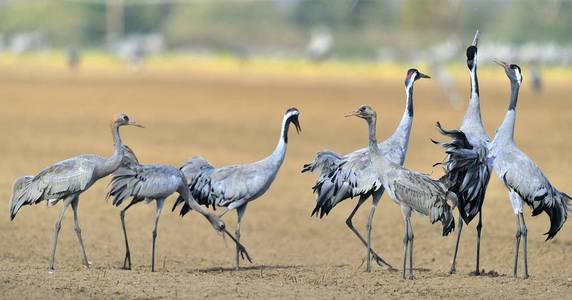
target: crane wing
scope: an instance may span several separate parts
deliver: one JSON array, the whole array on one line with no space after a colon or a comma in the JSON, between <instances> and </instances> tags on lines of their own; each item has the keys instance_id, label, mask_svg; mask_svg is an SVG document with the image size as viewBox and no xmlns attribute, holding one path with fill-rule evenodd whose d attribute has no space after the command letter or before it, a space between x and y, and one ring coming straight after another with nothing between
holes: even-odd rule
<instances>
[{"instance_id":1,"label":"crane wing","mask_svg":"<svg viewBox=\"0 0 572 300\"><path fill-rule=\"evenodd\" d=\"M362 148L347 155L338 162L336 168L332 170L323 169L313 188L315 194L317 194L316 205L311 215L318 215L322 217L326 215L339 203L346 199L364 195L367 196L377 190L383 188L375 171L371 166L368 148ZM380 144L380 149L386 158L395 163L402 164L405 151L400 145L389 139Z\"/></svg>"},{"instance_id":2,"label":"crane wing","mask_svg":"<svg viewBox=\"0 0 572 300\"><path fill-rule=\"evenodd\" d=\"M126 199L131 197L136 201L148 200L165 198L177 191L181 187L186 187L186 182L181 171L172 167L164 165L139 165L130 167L123 167L117 170L113 175L108 194L108 197L114 197L113 205L118 206Z\"/></svg>"},{"instance_id":3,"label":"crane wing","mask_svg":"<svg viewBox=\"0 0 572 300\"><path fill-rule=\"evenodd\" d=\"M429 216L431 224L440 221L443 223L443 235L448 235L454 228L454 221L451 206L456 204L456 198L455 194L447 192L445 186L439 181L434 180L426 175L410 171L405 169L400 169L396 175L391 177L389 190L399 202L403 203L420 213Z\"/></svg>"},{"instance_id":4,"label":"crane wing","mask_svg":"<svg viewBox=\"0 0 572 300\"><path fill-rule=\"evenodd\" d=\"M440 133L452 139L452 142L444 143L433 141L436 144L440 145L444 148L447 155L446 161L443 163L447 179L450 184L449 189L457 195L459 211L465 223L469 224L474 217L480 212L485 196L486 190L492 171L492 165L488 159L489 153L486 144L478 145L471 144L462 130L446 130L442 128L439 121L436 126Z\"/></svg>"},{"instance_id":5,"label":"crane wing","mask_svg":"<svg viewBox=\"0 0 572 300\"><path fill-rule=\"evenodd\" d=\"M547 233L547 240L552 239L559 231L567 219L567 215L571 208L571 197L557 190L549 181L538 166L524 153L514 146L510 151L505 152L495 159L494 164L494 168L498 175L503 181L508 189L517 193L522 200L532 209L532 215L535 216L543 212L548 213L551 224Z\"/></svg>"},{"instance_id":6,"label":"crane wing","mask_svg":"<svg viewBox=\"0 0 572 300\"><path fill-rule=\"evenodd\" d=\"M43 170L34 177L29 176L20 178L15 182L13 192L11 203L11 217L14 218L18 210L24 205L29 205L36 204L44 200L48 201L48 205L53 205L60 199L70 195L84 191L92 184L95 168L95 161L101 158L94 156L78 156L57 163Z\"/></svg>"}]
</instances>

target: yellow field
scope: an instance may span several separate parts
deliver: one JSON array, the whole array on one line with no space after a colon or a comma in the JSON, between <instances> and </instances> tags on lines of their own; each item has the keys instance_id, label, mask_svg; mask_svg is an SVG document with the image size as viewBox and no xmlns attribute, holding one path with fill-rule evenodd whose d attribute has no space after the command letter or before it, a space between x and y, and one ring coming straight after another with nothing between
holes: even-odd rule
<instances>
[{"instance_id":1,"label":"yellow field","mask_svg":"<svg viewBox=\"0 0 572 300\"><path fill-rule=\"evenodd\" d=\"M118 209L104 200L107 179L102 180L81 197L80 222L93 270L84 271L70 213L65 219L56 258L56 274L48 275L47 267L54 226L59 207L23 207L14 222L10 222L7 208L0 216L0 291L4 298L237 298L353 298L388 297L569 298L572 291L572 272L569 265L572 246L572 228L567 224L552 242L543 242L549 223L545 215L532 218L528 215L530 280L512 279L515 221L504 186L493 177L485 204L481 265L489 275L475 278L467 274L474 270L474 223L464 233L456 275L447 275L454 245L454 237L441 238L439 226L431 226L426 218L414 217L416 281L401 281L399 273L375 266L370 274L364 272L365 250L343 223L356 201L348 199L324 219L309 218L315 202L311 190L316 176L299 173L303 164L311 160L317 150L330 149L344 154L367 145L366 125L362 120L342 118L342 114L366 102L378 111L379 140L389 136L403 113L403 80L405 69L397 73L397 66L378 70L369 75L351 67L345 73L340 65L308 66L307 75L286 76L270 67L272 76L261 75L264 67L247 67L204 73L200 64L162 71L160 61L141 72L130 72L124 68L91 68L72 75L60 67L32 68L33 62L21 67L5 58L0 61L0 135L2 142L3 174L0 178L0 196L8 207L12 181L20 175L34 174L54 162L82 153L111 154L113 147L109 124L112 113L126 112L147 128L122 128L123 141L135 150L142 163L163 163L178 166L193 155L201 155L217 166L258 160L269 154L277 143L283 112L293 105L301 110L302 135L291 132L287 158L271 190L249 206L242 224L242 240L255 261L240 272L233 271L234 246L224 243L198 213L182 218L164 209L158 233L158 272L150 273L151 235L154 207L140 204L127 212L134 271L121 271L124 249ZM570 131L572 127L569 72L554 70L548 75L545 93L535 97L526 79L520 98L516 139L521 148L540 165L554 185L571 194L572 162ZM430 143L429 138L440 138L432 125L439 119L448 128L458 126L465 110L453 110L434 81L428 80L416 82L414 124L407 167L440 176L441 171L430 166L444 157L440 149ZM375 217L373 236L375 249L396 267L400 265L403 229L399 207L384 196ZM501 68L483 71L480 78L483 113L489 133L493 134L508 105L509 87ZM363 231L369 207L365 204L354 223ZM462 95L468 95L468 76L459 70ZM225 216L227 227L234 229L235 215Z\"/></svg>"}]
</instances>

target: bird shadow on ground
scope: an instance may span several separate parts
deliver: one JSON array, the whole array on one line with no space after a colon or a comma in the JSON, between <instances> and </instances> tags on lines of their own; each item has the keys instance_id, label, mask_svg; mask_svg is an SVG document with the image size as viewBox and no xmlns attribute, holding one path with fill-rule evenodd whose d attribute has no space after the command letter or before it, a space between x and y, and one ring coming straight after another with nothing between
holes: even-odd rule
<instances>
[{"instance_id":1,"label":"bird shadow on ground","mask_svg":"<svg viewBox=\"0 0 572 300\"><path fill-rule=\"evenodd\" d=\"M244 272L251 271L274 270L302 269L305 266L297 265L256 265L252 266L239 267L241 268L237 272L244 271ZM191 272L207 273L228 272L236 272L237 270L233 267L211 267L213 268L197 269L190 271Z\"/></svg>"}]
</instances>

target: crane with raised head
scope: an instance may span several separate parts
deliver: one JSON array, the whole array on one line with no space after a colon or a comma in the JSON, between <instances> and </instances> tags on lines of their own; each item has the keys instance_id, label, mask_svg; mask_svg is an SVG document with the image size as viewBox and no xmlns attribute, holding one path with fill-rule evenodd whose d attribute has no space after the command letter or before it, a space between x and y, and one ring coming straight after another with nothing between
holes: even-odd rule
<instances>
[{"instance_id":1,"label":"crane with raised head","mask_svg":"<svg viewBox=\"0 0 572 300\"><path fill-rule=\"evenodd\" d=\"M466 49L467 65L469 70L471 86L470 101L459 130L447 130L442 128L441 124L437 122L437 127L440 133L452 139L452 141L447 143L434 142L443 146L447 154L446 160L443 164L450 181L454 183L451 189L458 197L459 204L457 208L459 212L458 228L454 254L449 274L456 273L456 264L463 224L469 224L478 213L479 219L476 228L477 233L476 246L476 262L474 275L480 275L480 246L482 226L482 206L484 202L486 190L492 171L492 159L488 153L489 138L484 127L481 115L479 87L477 72L477 49L479 33L477 29L472 44Z\"/></svg>"},{"instance_id":2,"label":"crane with raised head","mask_svg":"<svg viewBox=\"0 0 572 300\"><path fill-rule=\"evenodd\" d=\"M511 83L511 94L508 110L490 146L490 151L494 159L494 170L497 176L503 181L509 192L509 197L516 219L516 238L513 277L517 277L519 248L522 239L523 248L524 278L528 278L527 239L527 229L523 214L523 207L526 203L532 210L532 217L544 212L549 216L550 224L546 240L552 239L559 231L567 220L568 212L572 210L572 198L566 194L557 190L549 181L539 167L515 144L514 137L516 114L516 109L520 87L523 79L521 68L515 64L508 64L504 62L497 62L504 68L505 72Z\"/></svg>"}]
</instances>

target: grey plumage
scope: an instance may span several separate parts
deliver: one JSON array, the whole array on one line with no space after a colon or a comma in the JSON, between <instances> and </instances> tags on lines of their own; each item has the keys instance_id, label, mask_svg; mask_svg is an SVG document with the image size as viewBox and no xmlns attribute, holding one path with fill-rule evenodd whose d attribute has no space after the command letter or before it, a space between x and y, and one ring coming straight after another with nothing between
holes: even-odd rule
<instances>
[{"instance_id":1,"label":"grey plumage","mask_svg":"<svg viewBox=\"0 0 572 300\"><path fill-rule=\"evenodd\" d=\"M55 205L60 200L64 201L64 206L56 223L55 236L53 241L49 269L50 273L54 271L54 261L56 248L62 221L66 208L71 204L74 214L75 231L79 241L83 256L83 262L86 267L90 265L85 252L77 215L80 194L88 189L98 180L112 173L120 166L124 153L118 127L126 125L141 126L130 120L126 114L121 114L113 119L112 130L115 146L115 151L111 157L105 158L95 155L81 155L57 163L45 169L35 176L26 176L18 178L14 184L10 207L10 216L12 221L22 206L37 204L46 200L49 206Z\"/></svg>"},{"instance_id":2,"label":"grey plumage","mask_svg":"<svg viewBox=\"0 0 572 300\"><path fill-rule=\"evenodd\" d=\"M152 235L153 239L152 258L152 271L155 272L155 248L157 233L157 228L160 215L165 199L174 193L177 192L185 203L204 216L217 231L225 231L225 233L230 235L224 228L224 224L217 218L200 207L190 195L186 178L183 172L177 168L165 165L155 164L149 164L143 165L139 164L135 154L128 146L124 146L125 155L120 168L114 172L107 197L113 197L113 205L118 206L122 204L127 198L132 198L132 201L122 210L120 214L124 235L126 247L126 253L124 263L124 269L131 269L131 262L130 251L124 218L128 208L137 203L144 201L148 203L154 200L157 202L157 206L155 220L155 224ZM237 245L244 256L250 260L248 254L242 245Z\"/></svg>"},{"instance_id":3,"label":"grey plumage","mask_svg":"<svg viewBox=\"0 0 572 300\"><path fill-rule=\"evenodd\" d=\"M449 191L449 183L446 175L436 181L426 175L409 170L387 159L384 155L377 143L376 134L376 113L370 106L363 106L347 116L356 116L366 120L368 124L369 140L369 155L373 170L392 200L400 205L404 219L405 229L403 244L403 278L405 278L407 251L409 251L410 265L409 275L413 279L413 231L410 219L412 210L429 217L431 224L441 220L443 228L443 236L448 235L455 227L452 209L457 203L457 198L455 194Z\"/></svg>"},{"instance_id":4,"label":"grey plumage","mask_svg":"<svg viewBox=\"0 0 572 300\"><path fill-rule=\"evenodd\" d=\"M511 98L508 110L502 123L498 129L494 139L490 145L491 153L494 157L494 170L498 177L502 180L509 191L509 197L517 220L516 247L513 274L515 278L517 274L519 249L521 238L523 239L524 278L528 278L527 241L527 230L523 214L523 204L527 204L532 210L532 216L545 212L550 217L550 227L546 235L548 240L553 238L559 231L567 219L568 212L572 209L572 200L568 195L557 190L549 181L537 165L522 151L516 145L514 141L514 134L516 115L516 109L519 91L522 80L522 75L520 67L516 65L499 62L511 83Z\"/></svg>"},{"instance_id":5,"label":"grey plumage","mask_svg":"<svg viewBox=\"0 0 572 300\"><path fill-rule=\"evenodd\" d=\"M371 255L380 266L384 264L392 268L385 260L371 249L371 242L366 241L354 227L352 223L353 216L368 197L372 195L372 207L368 219L367 232L368 240L370 240L373 216L379 200L384 192L382 185L371 166L369 156L369 151L367 147L342 156L332 152L319 152L313 162L321 162L315 165L312 170L320 169L320 174L313 189L317 196L316 205L312 212L312 216L316 215L321 218L328 214L338 203L350 198L359 197L358 203L346 221L349 228L368 249L366 270L371 271ZM421 78L431 78L415 69L409 69L406 74L405 83L406 101L405 110L401 120L393 135L378 145L385 157L396 164L403 165L406 156L413 118L413 92L414 82ZM306 164L304 170L308 166L313 164Z\"/></svg>"},{"instance_id":6,"label":"grey plumage","mask_svg":"<svg viewBox=\"0 0 572 300\"><path fill-rule=\"evenodd\" d=\"M487 187L492 171L492 161L488 149L490 141L483 124L480 107L480 95L477 71L477 47L479 35L478 29L471 44L466 50L467 64L470 73L471 93L469 104L459 130L447 130L442 128L440 123L437 123L437 128L441 134L453 140L447 143L433 142L444 146L447 157L443 165L448 176L447 180L452 183L450 191L457 195L459 216L456 245L450 272L451 275L456 272L456 262L463 225L463 222L469 224L478 213L480 221L477 225L476 258L475 276L480 274L480 241L482 226L482 206L484 202Z\"/></svg>"},{"instance_id":7,"label":"grey plumage","mask_svg":"<svg viewBox=\"0 0 572 300\"><path fill-rule=\"evenodd\" d=\"M301 129L298 121L299 111L295 107L286 111L282 123L282 127L278 143L273 153L264 159L253 163L228 166L216 169L200 157L195 157L181 168L187 179L192 196L201 205L226 208L220 217L230 210L236 209L238 217L236 233L236 239L240 242L240 223L248 203L263 195L268 189L274 180L284 160L287 148L289 127L292 122L299 134ZM179 214L184 215L192 209L185 203L181 209ZM173 210L183 202L180 196L174 205ZM239 269L238 249L236 255L236 268Z\"/></svg>"}]
</instances>

